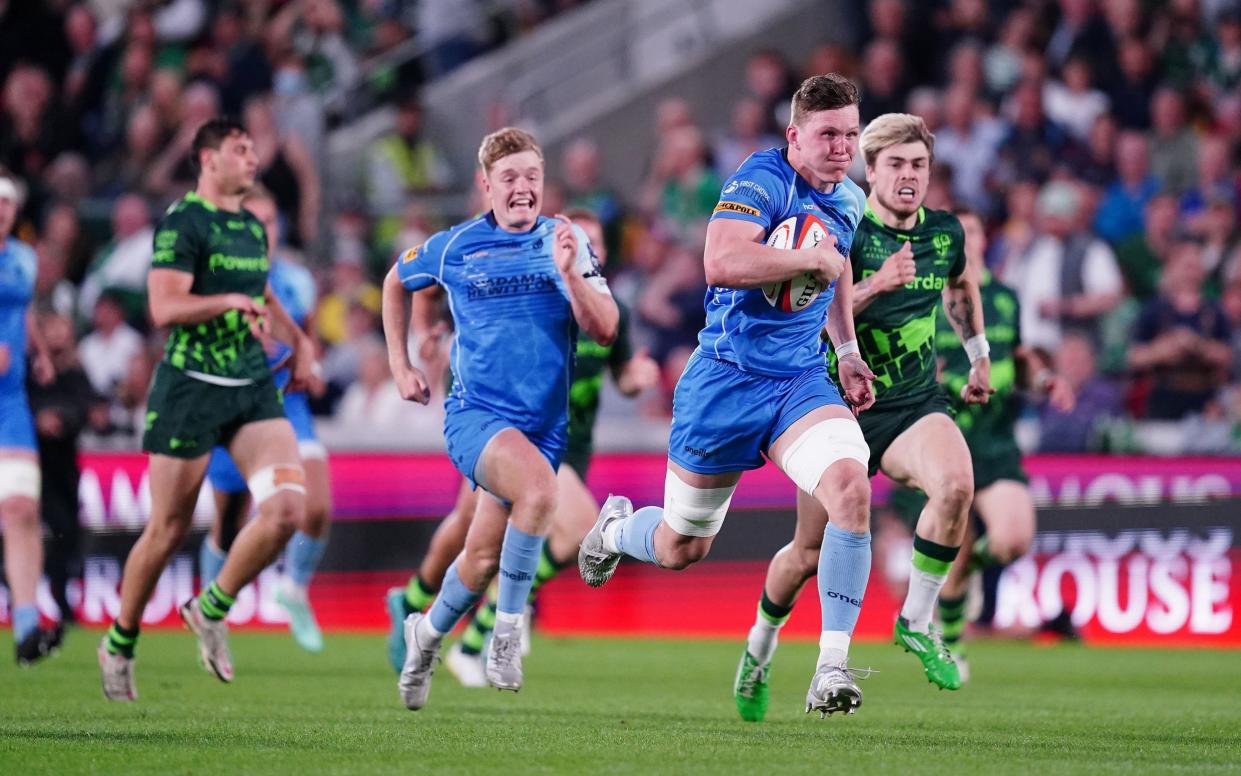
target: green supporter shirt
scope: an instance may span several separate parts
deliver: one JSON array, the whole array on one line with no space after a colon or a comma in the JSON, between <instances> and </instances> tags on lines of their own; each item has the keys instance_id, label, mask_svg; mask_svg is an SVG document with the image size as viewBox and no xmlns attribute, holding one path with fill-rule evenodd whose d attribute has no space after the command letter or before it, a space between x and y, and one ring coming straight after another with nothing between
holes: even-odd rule
<instances>
[{"instance_id":1,"label":"green supporter shirt","mask_svg":"<svg viewBox=\"0 0 1241 776\"><path fill-rule=\"evenodd\" d=\"M260 221L247 211L233 212L223 210L191 192L170 207L155 230L152 269L171 269L193 274L191 293L198 295L241 293L260 301L264 299L269 269L266 234ZM163 362L190 375L229 381L258 381L270 377L263 346L252 334L242 314L235 309L202 323L174 326L167 341Z\"/></svg>"},{"instance_id":2,"label":"green supporter shirt","mask_svg":"<svg viewBox=\"0 0 1241 776\"><path fill-rule=\"evenodd\" d=\"M919 208L916 225L911 230L903 231L886 226L868 206L855 234L850 255L855 285L879 270L885 260L907 241L911 242L916 268L916 278L904 287L878 295L855 319L857 339L862 356L876 376L874 385L876 404L871 411L904 406L922 401L937 389L936 321L947 279L965 271L964 236L960 222L950 212Z\"/></svg>"},{"instance_id":3,"label":"green supporter shirt","mask_svg":"<svg viewBox=\"0 0 1241 776\"><path fill-rule=\"evenodd\" d=\"M618 304L620 312L617 335L612 345L600 345L584 333L580 333L576 346L572 383L569 396L568 450L591 450L593 433L598 410L605 369L615 374L632 358L633 352L629 337L628 314L624 306Z\"/></svg>"},{"instance_id":4,"label":"green supporter shirt","mask_svg":"<svg viewBox=\"0 0 1241 776\"><path fill-rule=\"evenodd\" d=\"M957 422L975 459L984 459L1010 451L1015 447L1015 424L1020 411L1020 397L1017 389L1015 352L1021 341L1019 324L1020 312L1016 291L994 280L988 272L983 272L980 291L991 361L990 382L995 392L987 404L966 404L959 394L968 381L970 365L962 343L944 317L940 318L937 329L936 344L944 364L940 379L955 411Z\"/></svg>"}]
</instances>

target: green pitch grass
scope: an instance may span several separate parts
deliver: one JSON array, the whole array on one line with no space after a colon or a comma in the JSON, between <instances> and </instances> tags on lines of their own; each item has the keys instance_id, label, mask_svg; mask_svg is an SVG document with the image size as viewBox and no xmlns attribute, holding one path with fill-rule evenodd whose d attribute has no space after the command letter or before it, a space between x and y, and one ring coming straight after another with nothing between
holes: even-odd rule
<instances>
[{"instance_id":1,"label":"green pitch grass","mask_svg":"<svg viewBox=\"0 0 1241 776\"><path fill-rule=\"evenodd\" d=\"M865 643L854 648L855 663L881 670L864 684L865 703L856 716L823 719L801 713L816 647L805 643L783 644L775 665L769 719L760 725L736 718L730 688L741 642L697 641L538 639L526 665L527 688L517 694L461 689L445 669L438 670L428 707L414 714L401 707L379 637L333 636L320 656L303 653L283 634L237 634L233 639L237 680L225 686L197 667L193 639L183 632L150 632L141 637L136 675L141 699L133 705L109 704L102 698L94 652L99 632L75 631L61 654L30 669L17 669L7 632L0 647L0 773L432 773L747 773L763 776L790 773L1075 773L1237 772L1241 765L1241 655L1236 652L1121 650L991 643L973 645L974 681L959 693L938 692L925 681L915 660L892 646Z\"/></svg>"}]
</instances>

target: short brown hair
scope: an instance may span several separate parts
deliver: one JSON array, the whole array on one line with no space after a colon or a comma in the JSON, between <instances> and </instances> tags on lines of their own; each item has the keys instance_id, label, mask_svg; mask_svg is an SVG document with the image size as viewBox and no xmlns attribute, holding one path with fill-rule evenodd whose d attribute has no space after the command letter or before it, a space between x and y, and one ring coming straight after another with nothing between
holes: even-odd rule
<instances>
[{"instance_id":1,"label":"short brown hair","mask_svg":"<svg viewBox=\"0 0 1241 776\"><path fill-rule=\"evenodd\" d=\"M860 145L866 164L873 167L879 153L889 147L906 143L921 142L926 146L929 156L933 158L934 152L934 136L921 117L903 113L888 113L877 117L867 125L860 138Z\"/></svg>"},{"instance_id":2,"label":"short brown hair","mask_svg":"<svg viewBox=\"0 0 1241 776\"><path fill-rule=\"evenodd\" d=\"M808 113L837 109L859 104L859 95L857 87L850 79L835 73L810 76L802 83L791 99L790 123L798 126Z\"/></svg>"},{"instance_id":3,"label":"short brown hair","mask_svg":"<svg viewBox=\"0 0 1241 776\"><path fill-rule=\"evenodd\" d=\"M533 136L524 130L513 127L505 127L489 134L482 140L478 154L478 159L480 166L485 172L489 172L494 163L507 156L527 151L534 151L542 160L543 156L542 150Z\"/></svg>"}]
</instances>

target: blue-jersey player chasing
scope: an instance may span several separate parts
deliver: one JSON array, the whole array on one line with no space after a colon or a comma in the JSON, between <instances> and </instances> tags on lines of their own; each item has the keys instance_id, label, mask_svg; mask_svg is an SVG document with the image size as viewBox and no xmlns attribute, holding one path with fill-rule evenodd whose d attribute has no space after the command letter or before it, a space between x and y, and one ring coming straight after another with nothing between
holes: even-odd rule
<instances>
[{"instance_id":1,"label":"blue-jersey player chasing","mask_svg":"<svg viewBox=\"0 0 1241 776\"><path fill-rule=\"evenodd\" d=\"M619 312L593 257L584 233L565 219L540 217L545 167L541 150L531 134L507 127L485 137L478 153L491 211L431 237L402 255L383 283L383 320L392 372L403 398L424 403L430 399L426 378L409 360L410 293L437 284L445 289L456 328L450 358L455 384L446 401L445 435L449 456L462 475L484 490L461 553L448 569L440 592L427 614L413 613L405 620L406 658L398 684L401 700L413 711L425 705L442 639L476 603L490 581L499 572L496 624L487 657L486 678L494 687L516 691L522 686L521 641L525 605L538 566L544 535L557 505L556 471L567 445L568 395L578 328L605 345L616 336Z\"/></svg>"},{"instance_id":2,"label":"blue-jersey player chasing","mask_svg":"<svg viewBox=\"0 0 1241 776\"><path fill-rule=\"evenodd\" d=\"M823 617L819 657L807 696L807 710L853 712L862 696L847 665L847 653L870 571L868 448L850 406L869 407L871 373L858 353L851 310L852 276L846 271L850 244L862 213L863 194L846 178L860 135L857 88L843 76L828 74L808 78L793 96L786 148L765 150L749 157L726 184L708 227L704 259L707 280L706 321L698 346L675 390L664 506L633 510L629 499L616 495L606 502L578 557L582 579L594 587L607 582L622 555L678 570L705 557L723 521L741 472L763 466L764 454L831 515L831 523L809 534L799 522L794 552L782 554L786 569L773 571L792 577L816 566ZM829 235L813 248L785 250L764 245L771 231L784 220L803 213L815 215ZM801 312L785 312L768 301L761 287L811 273L824 290ZM848 404L827 376L820 333L825 323L841 361L841 380ZM758 637L773 642L751 646L758 658L774 648L774 630Z\"/></svg>"}]
</instances>

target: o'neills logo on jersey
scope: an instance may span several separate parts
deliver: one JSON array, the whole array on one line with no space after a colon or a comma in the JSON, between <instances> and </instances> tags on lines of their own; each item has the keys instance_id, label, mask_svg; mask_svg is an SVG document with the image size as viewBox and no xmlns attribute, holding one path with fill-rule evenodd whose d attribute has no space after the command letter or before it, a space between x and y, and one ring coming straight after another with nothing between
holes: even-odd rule
<instances>
[{"instance_id":1,"label":"o'neills logo on jersey","mask_svg":"<svg viewBox=\"0 0 1241 776\"><path fill-rule=\"evenodd\" d=\"M554 277L548 273L530 273L528 274L471 280L467 289L467 298L471 300L506 296L556 292L557 288Z\"/></svg>"},{"instance_id":2,"label":"o'neills logo on jersey","mask_svg":"<svg viewBox=\"0 0 1241 776\"><path fill-rule=\"evenodd\" d=\"M724 212L731 212L743 214L755 217L760 217L758 209L734 202L720 201L714 209L713 214Z\"/></svg>"},{"instance_id":3,"label":"o'neills logo on jersey","mask_svg":"<svg viewBox=\"0 0 1241 776\"><path fill-rule=\"evenodd\" d=\"M209 258L209 270L213 272L218 270L229 271L240 271L253 272L258 271L267 272L271 266L267 257L245 257L229 256L221 254L212 254Z\"/></svg>"}]
</instances>

